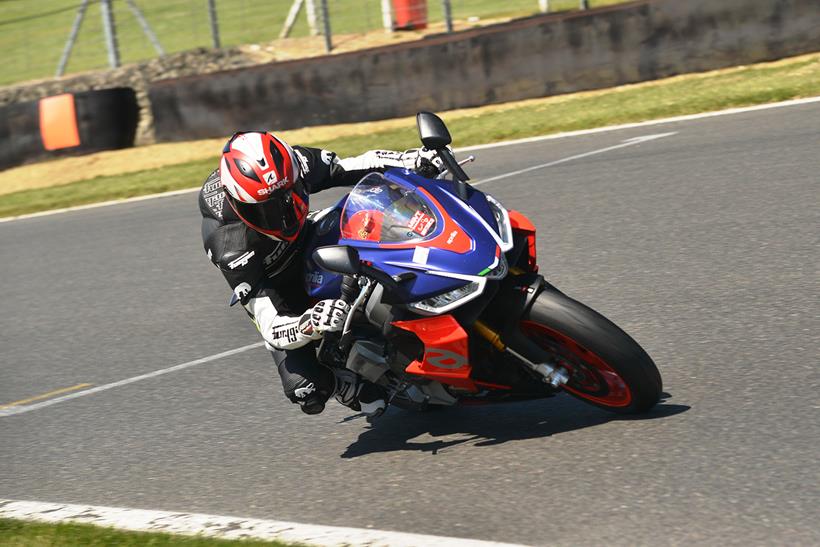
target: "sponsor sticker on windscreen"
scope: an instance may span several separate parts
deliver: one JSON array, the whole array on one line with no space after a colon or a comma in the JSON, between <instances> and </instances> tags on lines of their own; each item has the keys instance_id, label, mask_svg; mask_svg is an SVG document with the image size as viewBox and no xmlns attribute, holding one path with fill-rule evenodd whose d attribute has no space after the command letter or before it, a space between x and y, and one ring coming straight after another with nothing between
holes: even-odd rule
<instances>
[{"instance_id":1,"label":"sponsor sticker on windscreen","mask_svg":"<svg viewBox=\"0 0 820 547\"><path fill-rule=\"evenodd\" d=\"M422 210L417 210L409 221L408 227L416 233L422 236L426 236L433 226L435 222L434 217L427 215Z\"/></svg>"}]
</instances>

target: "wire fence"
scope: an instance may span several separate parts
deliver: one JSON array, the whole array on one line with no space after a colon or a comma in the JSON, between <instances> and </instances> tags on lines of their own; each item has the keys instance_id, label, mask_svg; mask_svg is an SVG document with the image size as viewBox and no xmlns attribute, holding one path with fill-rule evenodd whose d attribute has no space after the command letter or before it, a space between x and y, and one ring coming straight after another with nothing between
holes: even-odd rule
<instances>
[{"instance_id":1,"label":"wire fence","mask_svg":"<svg viewBox=\"0 0 820 547\"><path fill-rule=\"evenodd\" d=\"M116 66L199 48L259 47L288 58L320 54L354 42L353 37L369 37L356 47L393 43L399 35L410 36L453 31L506 19L532 15L539 12L583 9L621 2L626 0L426 0L40 0L0 0L0 51L4 51L4 60L0 69L0 85Z\"/></svg>"}]
</instances>

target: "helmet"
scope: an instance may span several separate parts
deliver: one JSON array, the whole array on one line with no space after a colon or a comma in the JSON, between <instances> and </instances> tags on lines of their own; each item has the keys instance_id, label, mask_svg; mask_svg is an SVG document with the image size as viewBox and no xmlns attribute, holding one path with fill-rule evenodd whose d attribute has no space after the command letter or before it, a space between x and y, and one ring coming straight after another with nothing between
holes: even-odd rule
<instances>
[{"instance_id":1,"label":"helmet","mask_svg":"<svg viewBox=\"0 0 820 547\"><path fill-rule=\"evenodd\" d=\"M288 241L296 240L306 219L309 200L302 181L298 162L291 147L270 133L254 131L235 133L224 147L220 167L220 175L228 203L244 223L253 229L274 239Z\"/></svg>"}]
</instances>

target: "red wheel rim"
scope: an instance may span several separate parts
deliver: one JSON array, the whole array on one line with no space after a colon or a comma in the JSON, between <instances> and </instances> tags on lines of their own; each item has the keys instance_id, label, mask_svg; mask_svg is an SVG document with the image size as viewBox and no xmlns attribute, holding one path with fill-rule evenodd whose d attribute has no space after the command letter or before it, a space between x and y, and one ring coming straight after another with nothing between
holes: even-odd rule
<instances>
[{"instance_id":1,"label":"red wheel rim","mask_svg":"<svg viewBox=\"0 0 820 547\"><path fill-rule=\"evenodd\" d=\"M629 405L632 400L631 391L621 376L601 358L564 334L534 321L520 321L521 331L540 347L553 355L560 366L567 368L570 373L570 380L562 387L572 394L595 403L612 407L624 407Z\"/></svg>"}]
</instances>

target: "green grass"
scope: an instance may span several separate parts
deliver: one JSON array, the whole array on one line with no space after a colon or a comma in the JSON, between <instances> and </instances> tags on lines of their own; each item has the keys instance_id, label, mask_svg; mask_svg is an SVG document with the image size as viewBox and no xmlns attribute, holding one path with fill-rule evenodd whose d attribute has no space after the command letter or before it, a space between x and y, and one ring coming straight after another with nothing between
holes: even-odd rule
<instances>
[{"instance_id":1,"label":"green grass","mask_svg":"<svg viewBox=\"0 0 820 547\"><path fill-rule=\"evenodd\" d=\"M8 519L0 519L0 544L4 547L109 547L113 546L124 547L277 547L285 547L289 544L277 542L253 540L227 540L159 533L130 532L84 524L51 524Z\"/></svg>"},{"instance_id":2,"label":"green grass","mask_svg":"<svg viewBox=\"0 0 820 547\"><path fill-rule=\"evenodd\" d=\"M0 0L0 49L3 53L3 62L0 66L0 85L53 76L81 0ZM206 0L135 0L166 52L170 53L211 46L210 26ZM292 0L216 0L222 46L269 42L278 37ZM94 0L88 8L67 68L68 73L108 67L99 1ZM332 34L360 33L382 28L380 0L329 0L329 6ZM153 58L157 55L124 0L112 0L122 64ZM453 17L462 20L472 17L482 18L531 15L538 10L537 0L453 0ZM551 0L551 11L558 11L578 8L578 0ZM439 1L428 0L429 21L436 22L443 20ZM308 35L308 28L303 10L292 33L294 37ZM591 7L622 2L626 0L592 0Z\"/></svg>"},{"instance_id":3,"label":"green grass","mask_svg":"<svg viewBox=\"0 0 820 547\"><path fill-rule=\"evenodd\" d=\"M747 67L706 75L690 75L643 85L629 86L602 91L507 105L500 109L476 110L477 115L443 116L455 140L454 146L462 146L681 115L779 101L794 98L820 95L820 54L778 63ZM101 177L56 187L51 191L29 190L6 194L0 201L0 217L11 216L58 208L198 186L217 163L215 158L111 177ZM403 149L418 146L416 128L409 122L406 128L377 132L366 135L299 144L330 149L342 156L354 155L373 148Z\"/></svg>"}]
</instances>

